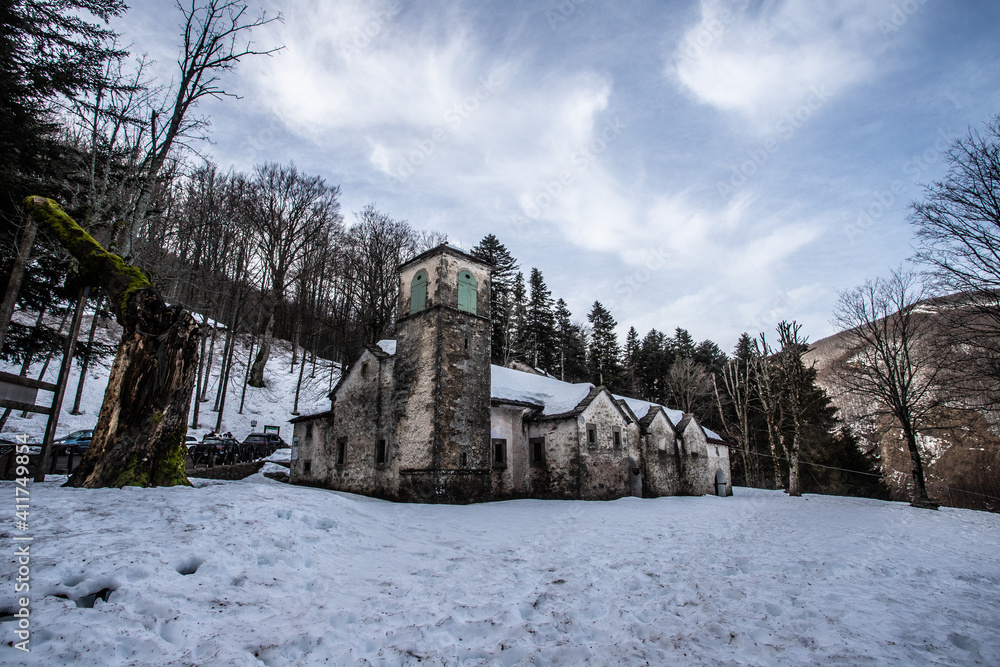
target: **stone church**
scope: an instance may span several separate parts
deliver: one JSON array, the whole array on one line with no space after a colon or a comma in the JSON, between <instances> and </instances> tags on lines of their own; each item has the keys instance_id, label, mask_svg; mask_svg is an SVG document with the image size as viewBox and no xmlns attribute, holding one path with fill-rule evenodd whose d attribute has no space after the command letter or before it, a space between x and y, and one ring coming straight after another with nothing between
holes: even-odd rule
<instances>
[{"instance_id":1,"label":"stone church","mask_svg":"<svg viewBox=\"0 0 1000 667\"><path fill-rule=\"evenodd\" d=\"M461 503L516 498L607 500L630 495L648 497L685 494L732 494L728 445L693 417L649 402L623 397L588 383L566 383L545 375L491 365L490 265L452 246L440 245L399 266L400 288L395 338L367 348L341 378L331 394L331 410L294 419L291 481L399 501Z\"/></svg>"}]
</instances>

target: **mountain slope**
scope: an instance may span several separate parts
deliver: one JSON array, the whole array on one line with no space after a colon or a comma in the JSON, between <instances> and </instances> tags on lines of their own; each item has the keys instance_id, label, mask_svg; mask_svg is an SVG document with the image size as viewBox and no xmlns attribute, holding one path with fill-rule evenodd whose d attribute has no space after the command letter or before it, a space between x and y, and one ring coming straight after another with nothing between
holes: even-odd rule
<instances>
[{"instance_id":1,"label":"mountain slope","mask_svg":"<svg viewBox=\"0 0 1000 667\"><path fill-rule=\"evenodd\" d=\"M935 410L918 438L929 494L943 503L967 507L997 507L997 502L973 494L1000 496L1000 432L994 412L968 408L967 402L964 409L942 407ZM866 446L879 448L888 484L895 500L908 498L907 485L912 486L911 462L901 430L890 416L872 414L876 409L873 400L848 393L834 370L845 361L850 353L848 333L842 331L812 344L804 360L816 364L818 384L825 389L840 412L840 416ZM940 331L946 324L943 308L963 307L955 296L922 301L916 309L916 317L927 318L932 331L936 331L934 342L940 342ZM943 390L937 396L956 405L963 404Z\"/></svg>"}]
</instances>

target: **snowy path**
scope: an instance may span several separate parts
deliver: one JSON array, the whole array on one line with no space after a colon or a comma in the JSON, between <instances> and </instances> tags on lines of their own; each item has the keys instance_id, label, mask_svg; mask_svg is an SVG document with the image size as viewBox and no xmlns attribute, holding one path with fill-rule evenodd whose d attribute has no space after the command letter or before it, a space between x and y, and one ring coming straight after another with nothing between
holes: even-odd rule
<instances>
[{"instance_id":1,"label":"snowy path","mask_svg":"<svg viewBox=\"0 0 1000 667\"><path fill-rule=\"evenodd\" d=\"M73 490L47 483L32 488L33 641L30 656L10 648L13 624L3 621L0 663L110 665L387 664L610 664L614 663L767 665L780 664L1000 664L1000 516L961 510L922 511L898 503L816 496L790 500L780 493L738 489L735 498L625 499L607 503L516 501L464 507L399 505L316 489L283 485L257 475L243 482L199 481L196 489ZM115 589L108 601L83 609L71 600L106 588ZM11 562L4 561L1 603L11 600ZM12 484L2 483L0 491L14 502Z\"/></svg>"}]
</instances>

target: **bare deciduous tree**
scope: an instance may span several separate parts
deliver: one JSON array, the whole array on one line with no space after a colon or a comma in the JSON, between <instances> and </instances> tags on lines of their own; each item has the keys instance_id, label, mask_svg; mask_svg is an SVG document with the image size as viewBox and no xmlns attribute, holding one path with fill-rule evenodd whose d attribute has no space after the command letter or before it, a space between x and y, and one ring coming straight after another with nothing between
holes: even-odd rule
<instances>
[{"instance_id":1,"label":"bare deciduous tree","mask_svg":"<svg viewBox=\"0 0 1000 667\"><path fill-rule=\"evenodd\" d=\"M139 166L140 190L130 219L133 228L145 219L158 177L175 145L197 135L208 122L203 118L192 118L191 110L204 98L236 97L221 85L220 74L235 67L243 57L254 55L271 55L282 48L257 49L245 36L252 30L282 19L280 14L269 18L265 12L249 17L247 4L240 0L192 0L183 3L177 0L176 5L184 19L182 31L182 52L178 58L179 74L176 84L166 94L169 101L150 110L143 160ZM133 238L130 232L128 242L130 247Z\"/></svg>"},{"instance_id":2,"label":"bare deciduous tree","mask_svg":"<svg viewBox=\"0 0 1000 667\"><path fill-rule=\"evenodd\" d=\"M782 480L779 462L779 447L784 447L781 435L783 423L783 413L781 409L782 392L777 365L774 360L775 352L766 339L763 332L754 341L754 353L752 367L752 373L757 397L766 423L767 435L773 465L774 489L782 488Z\"/></svg>"},{"instance_id":3,"label":"bare deciduous tree","mask_svg":"<svg viewBox=\"0 0 1000 667\"><path fill-rule=\"evenodd\" d=\"M938 507L928 498L922 461L917 439L926 417L938 404L936 384L943 367L941 358L932 344L931 318L916 309L924 296L914 273L900 269L892 272L887 279L876 279L841 294L835 313L835 323L845 330L849 344L847 356L836 372L845 389L872 404L872 414L890 415L900 427L910 455L913 484L912 505L920 507Z\"/></svg>"},{"instance_id":4,"label":"bare deciduous tree","mask_svg":"<svg viewBox=\"0 0 1000 667\"><path fill-rule=\"evenodd\" d=\"M954 395L993 409L1000 408L1000 114L986 123L983 131L970 130L968 135L953 142L946 154L949 171L945 179L925 186L925 201L914 203L910 219L920 243L915 258L931 268L938 289L943 292L961 294L952 307L942 311L949 324L942 329L950 338L950 344L962 346L968 353L963 355L964 367L951 377L950 389Z\"/></svg>"},{"instance_id":5,"label":"bare deciduous tree","mask_svg":"<svg viewBox=\"0 0 1000 667\"><path fill-rule=\"evenodd\" d=\"M398 290L397 267L418 253L418 249L428 242L435 242L436 238L426 235L422 237L405 221L397 220L377 210L374 204L369 204L355 214L355 222L347 231L349 273L357 288L355 305L358 324L361 330L363 344L373 344L387 333L393 321Z\"/></svg>"},{"instance_id":6,"label":"bare deciduous tree","mask_svg":"<svg viewBox=\"0 0 1000 667\"><path fill-rule=\"evenodd\" d=\"M249 221L255 232L259 260L266 270L268 284L264 286L263 319L263 335L260 348L254 362L249 384L256 387L264 386L263 373L270 354L274 328L275 310L284 298L286 288L292 283L301 263L303 251L315 242L329 227L341 224L339 197L340 186L328 186L321 177L303 175L293 166L268 163L256 168L254 179L254 192L250 200Z\"/></svg>"},{"instance_id":7,"label":"bare deciduous tree","mask_svg":"<svg viewBox=\"0 0 1000 667\"><path fill-rule=\"evenodd\" d=\"M756 460L751 456L750 449L751 428L750 421L752 391L749 362L734 357L722 368L721 377L724 391L720 392L718 379L713 375L713 387L720 418L725 434L736 443L743 463L743 468L748 479L754 477L757 469ZM734 418L727 416L726 404L731 407Z\"/></svg>"},{"instance_id":8,"label":"bare deciduous tree","mask_svg":"<svg viewBox=\"0 0 1000 667\"><path fill-rule=\"evenodd\" d=\"M782 400L780 406L791 428L791 442L784 436L784 449L787 453L789 470L787 491L790 496L800 496L799 471L799 457L801 449L807 404L813 379L808 372L803 360L804 355L808 349L808 345L800 333L801 327L798 323L783 321L778 326L779 343L780 349L775 359L780 373L780 381L782 388Z\"/></svg>"},{"instance_id":9,"label":"bare deciduous tree","mask_svg":"<svg viewBox=\"0 0 1000 667\"><path fill-rule=\"evenodd\" d=\"M712 388L712 378L702 365L691 359L676 359L667 373L665 380L665 387L673 407L687 413L695 412L711 394Z\"/></svg>"}]
</instances>

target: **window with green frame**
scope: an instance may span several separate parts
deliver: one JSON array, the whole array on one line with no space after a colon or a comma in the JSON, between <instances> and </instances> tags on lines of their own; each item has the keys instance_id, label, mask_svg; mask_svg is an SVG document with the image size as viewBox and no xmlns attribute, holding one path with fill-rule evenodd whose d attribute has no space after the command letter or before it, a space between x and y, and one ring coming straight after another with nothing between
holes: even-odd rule
<instances>
[{"instance_id":1,"label":"window with green frame","mask_svg":"<svg viewBox=\"0 0 1000 667\"><path fill-rule=\"evenodd\" d=\"M411 281L410 306L410 314L418 312L426 308L427 292L427 286L428 280L426 271L422 270L415 275Z\"/></svg>"},{"instance_id":2,"label":"window with green frame","mask_svg":"<svg viewBox=\"0 0 1000 667\"><path fill-rule=\"evenodd\" d=\"M460 270L458 280L458 309L473 314L477 314L477 281L470 271L466 270Z\"/></svg>"}]
</instances>

